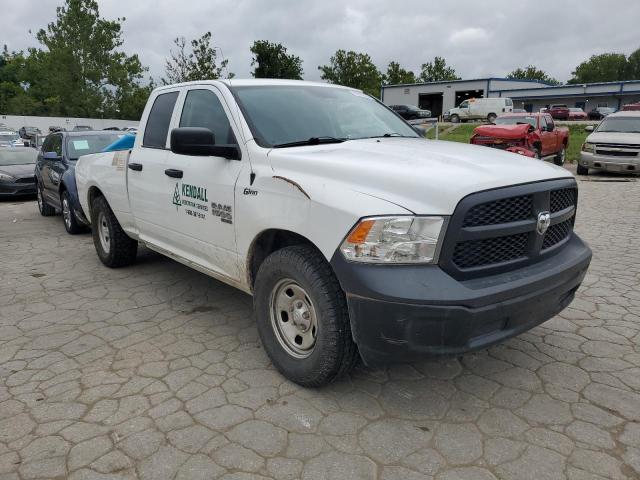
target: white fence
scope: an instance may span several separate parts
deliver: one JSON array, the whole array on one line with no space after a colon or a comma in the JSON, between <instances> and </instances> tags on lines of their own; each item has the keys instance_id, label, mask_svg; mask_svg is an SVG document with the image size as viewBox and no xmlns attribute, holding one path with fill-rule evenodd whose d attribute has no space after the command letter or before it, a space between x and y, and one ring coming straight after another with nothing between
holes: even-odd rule
<instances>
[{"instance_id":1,"label":"white fence","mask_svg":"<svg viewBox=\"0 0 640 480\"><path fill-rule=\"evenodd\" d=\"M31 126L39 128L43 134L47 134L50 126L64 127L67 130L72 130L76 125L89 126L96 130L100 130L110 127L116 127L120 128L132 126L138 126L139 121L108 119L82 118L62 117L19 116L10 115L0 115L0 124L4 124L9 127L17 131L24 126Z\"/></svg>"}]
</instances>

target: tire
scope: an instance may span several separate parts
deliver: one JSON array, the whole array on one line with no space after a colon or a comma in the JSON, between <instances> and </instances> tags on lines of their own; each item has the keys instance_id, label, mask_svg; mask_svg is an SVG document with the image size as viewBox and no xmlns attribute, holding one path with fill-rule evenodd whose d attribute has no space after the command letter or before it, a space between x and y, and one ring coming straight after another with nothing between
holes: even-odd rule
<instances>
[{"instance_id":1,"label":"tire","mask_svg":"<svg viewBox=\"0 0 640 480\"><path fill-rule=\"evenodd\" d=\"M104 197L100 196L94 199L92 203L91 210L92 234L95 248L98 255L103 264L111 268L116 268L130 265L134 263L136 258L138 242L127 236L120 225Z\"/></svg>"},{"instance_id":2,"label":"tire","mask_svg":"<svg viewBox=\"0 0 640 480\"><path fill-rule=\"evenodd\" d=\"M534 158L539 160L543 159L542 158L541 152L539 148L534 148Z\"/></svg>"},{"instance_id":3,"label":"tire","mask_svg":"<svg viewBox=\"0 0 640 480\"><path fill-rule=\"evenodd\" d=\"M259 334L263 345L271 360L280 373L288 379L304 387L319 387L330 383L352 369L359 357L357 348L352 339L346 299L337 279L324 257L312 247L307 245L299 245L284 248L273 253L263 262L257 273L254 288L254 306Z\"/></svg>"},{"instance_id":4,"label":"tire","mask_svg":"<svg viewBox=\"0 0 640 480\"><path fill-rule=\"evenodd\" d=\"M456 123L460 123L460 117L456 114L452 114L450 118L451 123L458 124Z\"/></svg>"},{"instance_id":5,"label":"tire","mask_svg":"<svg viewBox=\"0 0 640 480\"><path fill-rule=\"evenodd\" d=\"M566 156L566 146L563 146L562 150L554 157L554 161L555 165L559 166L563 166L565 162Z\"/></svg>"},{"instance_id":6,"label":"tire","mask_svg":"<svg viewBox=\"0 0 640 480\"><path fill-rule=\"evenodd\" d=\"M491 113L487 115L487 121L490 123L494 123L497 117L498 116L494 113Z\"/></svg>"},{"instance_id":7,"label":"tire","mask_svg":"<svg viewBox=\"0 0 640 480\"><path fill-rule=\"evenodd\" d=\"M42 191L42 187L38 182L37 187L37 199L38 207L39 211L42 216L52 216L56 214L55 208L46 203Z\"/></svg>"},{"instance_id":8,"label":"tire","mask_svg":"<svg viewBox=\"0 0 640 480\"><path fill-rule=\"evenodd\" d=\"M64 190L61 195L61 202L63 222L65 228L68 233L74 235L82 232L84 228L82 224L78 220L73 210L69 196L68 192Z\"/></svg>"},{"instance_id":9,"label":"tire","mask_svg":"<svg viewBox=\"0 0 640 480\"><path fill-rule=\"evenodd\" d=\"M577 174L580 175L588 175L589 171L588 167L585 167L579 164L577 166Z\"/></svg>"}]
</instances>

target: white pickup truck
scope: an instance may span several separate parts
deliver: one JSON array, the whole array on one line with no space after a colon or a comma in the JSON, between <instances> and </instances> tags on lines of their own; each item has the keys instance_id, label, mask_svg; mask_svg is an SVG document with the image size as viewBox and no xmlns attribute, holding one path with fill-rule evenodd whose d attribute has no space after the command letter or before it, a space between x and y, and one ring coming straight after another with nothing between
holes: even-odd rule
<instances>
[{"instance_id":1,"label":"white pickup truck","mask_svg":"<svg viewBox=\"0 0 640 480\"><path fill-rule=\"evenodd\" d=\"M75 169L81 205L92 224L95 248L102 262L111 268L133 264L139 243L253 295L256 320L262 343L274 364L286 377L304 386L322 386L349 370L360 356L367 365L416 359L430 355L451 355L482 348L525 331L552 317L570 303L590 264L591 250L573 233L578 187L572 175L564 169L517 155L470 145L425 140L392 110L358 90L325 84L274 80L225 80L195 82L161 87L152 92L142 117L133 149L81 157Z\"/></svg>"}]
</instances>

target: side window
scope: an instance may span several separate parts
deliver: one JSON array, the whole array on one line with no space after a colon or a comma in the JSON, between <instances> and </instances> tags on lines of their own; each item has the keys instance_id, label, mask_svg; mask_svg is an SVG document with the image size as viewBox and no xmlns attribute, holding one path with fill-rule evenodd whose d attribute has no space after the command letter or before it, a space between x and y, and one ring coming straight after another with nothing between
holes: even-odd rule
<instances>
[{"instance_id":1,"label":"side window","mask_svg":"<svg viewBox=\"0 0 640 480\"><path fill-rule=\"evenodd\" d=\"M180 127L201 127L210 129L214 134L216 144L235 144L237 143L229 122L228 118L218 97L211 90L191 90L187 93L180 121Z\"/></svg>"},{"instance_id":2,"label":"side window","mask_svg":"<svg viewBox=\"0 0 640 480\"><path fill-rule=\"evenodd\" d=\"M548 116L547 119L547 127L548 127L551 132L555 127L553 119L551 116Z\"/></svg>"},{"instance_id":3,"label":"side window","mask_svg":"<svg viewBox=\"0 0 640 480\"><path fill-rule=\"evenodd\" d=\"M172 92L159 95L155 100L147 120L143 141L143 146L153 148L165 148L169 128L174 106L178 96L178 92Z\"/></svg>"},{"instance_id":4,"label":"side window","mask_svg":"<svg viewBox=\"0 0 640 480\"><path fill-rule=\"evenodd\" d=\"M546 118L543 114L539 119L540 125L540 130L544 131L545 130L547 125Z\"/></svg>"},{"instance_id":5,"label":"side window","mask_svg":"<svg viewBox=\"0 0 640 480\"><path fill-rule=\"evenodd\" d=\"M58 156L62 156L62 136L60 135L53 135L51 139L50 150L48 151L55 151Z\"/></svg>"},{"instance_id":6,"label":"side window","mask_svg":"<svg viewBox=\"0 0 640 480\"><path fill-rule=\"evenodd\" d=\"M42 147L41 146L42 153L46 153L47 152L52 151L50 147L51 147L51 142L52 138L51 136L47 136L43 142Z\"/></svg>"}]
</instances>

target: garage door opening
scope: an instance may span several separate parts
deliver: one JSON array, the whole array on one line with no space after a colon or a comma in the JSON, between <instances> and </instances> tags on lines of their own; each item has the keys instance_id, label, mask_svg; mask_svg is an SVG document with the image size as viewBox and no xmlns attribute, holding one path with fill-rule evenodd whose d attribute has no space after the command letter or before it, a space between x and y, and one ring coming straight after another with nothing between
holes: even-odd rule
<instances>
[{"instance_id":1,"label":"garage door opening","mask_svg":"<svg viewBox=\"0 0 640 480\"><path fill-rule=\"evenodd\" d=\"M484 92L481 88L480 90L474 90L456 91L455 107L459 106L462 101L473 98L484 98Z\"/></svg>"},{"instance_id":2,"label":"garage door opening","mask_svg":"<svg viewBox=\"0 0 640 480\"><path fill-rule=\"evenodd\" d=\"M419 107L422 109L430 110L432 117L438 117L442 115L443 103L443 93L436 93L434 94L419 94Z\"/></svg>"}]
</instances>

